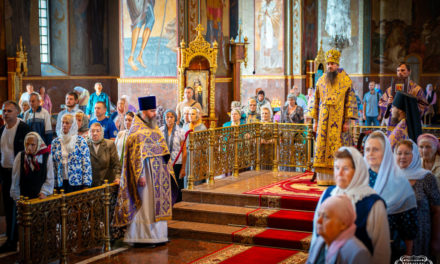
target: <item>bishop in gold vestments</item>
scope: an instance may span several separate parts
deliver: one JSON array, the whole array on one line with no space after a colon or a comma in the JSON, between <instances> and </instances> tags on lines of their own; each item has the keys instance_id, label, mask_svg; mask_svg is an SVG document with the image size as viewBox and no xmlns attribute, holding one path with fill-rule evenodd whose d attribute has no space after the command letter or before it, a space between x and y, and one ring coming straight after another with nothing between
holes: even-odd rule
<instances>
[{"instance_id":1,"label":"bishop in gold vestments","mask_svg":"<svg viewBox=\"0 0 440 264\"><path fill-rule=\"evenodd\" d=\"M316 138L315 153L313 163L319 185L330 185L334 184L333 169L333 156L334 152L344 145L344 138L347 138L348 128L351 119L357 119L357 105L355 95L352 86L352 81L344 70L339 68L339 64L340 52L333 49L326 53L327 72L318 81L316 87L314 102L310 107L309 116L315 120Z\"/></svg>"}]
</instances>

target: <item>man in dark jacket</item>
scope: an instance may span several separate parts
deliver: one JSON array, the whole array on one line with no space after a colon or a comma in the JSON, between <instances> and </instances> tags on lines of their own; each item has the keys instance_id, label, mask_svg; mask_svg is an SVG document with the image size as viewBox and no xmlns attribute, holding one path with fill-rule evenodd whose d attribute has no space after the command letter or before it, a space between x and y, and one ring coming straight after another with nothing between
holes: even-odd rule
<instances>
[{"instance_id":1,"label":"man in dark jacket","mask_svg":"<svg viewBox=\"0 0 440 264\"><path fill-rule=\"evenodd\" d=\"M3 117L6 124L0 128L0 167L1 191L2 193L6 219L6 228L7 242L0 247L0 253L16 251L17 245L18 235L16 223L16 206L14 201L10 195L12 170L15 157L19 152L24 150L24 139L27 133L31 131L30 127L25 123L17 118L18 114L20 113L20 109L17 103L13 101L6 101L3 105Z\"/></svg>"}]
</instances>

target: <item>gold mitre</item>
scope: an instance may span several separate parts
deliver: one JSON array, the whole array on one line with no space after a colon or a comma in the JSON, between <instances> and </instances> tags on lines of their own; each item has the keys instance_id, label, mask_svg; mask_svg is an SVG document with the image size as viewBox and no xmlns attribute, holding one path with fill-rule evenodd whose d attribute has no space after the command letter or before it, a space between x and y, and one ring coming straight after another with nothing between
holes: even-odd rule
<instances>
[{"instance_id":1,"label":"gold mitre","mask_svg":"<svg viewBox=\"0 0 440 264\"><path fill-rule=\"evenodd\" d=\"M338 50L334 49L330 49L332 50L327 51L325 55L326 59L326 63L333 62L339 65L340 58L341 54Z\"/></svg>"}]
</instances>

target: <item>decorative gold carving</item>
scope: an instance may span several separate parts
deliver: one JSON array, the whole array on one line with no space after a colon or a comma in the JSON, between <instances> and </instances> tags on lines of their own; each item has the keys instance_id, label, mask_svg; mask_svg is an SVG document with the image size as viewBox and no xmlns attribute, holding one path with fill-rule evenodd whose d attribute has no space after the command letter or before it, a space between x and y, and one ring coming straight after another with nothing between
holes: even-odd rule
<instances>
[{"instance_id":1,"label":"decorative gold carving","mask_svg":"<svg viewBox=\"0 0 440 264\"><path fill-rule=\"evenodd\" d=\"M195 39L189 43L187 48L183 39L180 44L179 51L178 79L179 91L179 102L183 100L183 96L185 85L185 77L187 68L189 68L191 61L197 57L203 57L208 61L210 74L209 77L209 117L210 127L216 127L215 106L215 84L216 80L215 76L217 68L217 52L218 45L215 40L212 45L204 39L202 34L203 30L203 26L200 24L194 29L197 31L197 35Z\"/></svg>"},{"instance_id":2,"label":"decorative gold carving","mask_svg":"<svg viewBox=\"0 0 440 264\"><path fill-rule=\"evenodd\" d=\"M38 199L28 200L22 197L18 202L18 214L20 253L20 261L27 263L48 263L59 259L61 263L67 263L68 256L75 252L79 252L94 247L99 247L103 246L106 251L110 251L110 236L117 237L112 234L115 230L110 227L117 197L118 188L117 184L105 185L67 194L61 189L61 194L55 194L44 199Z\"/></svg>"},{"instance_id":3,"label":"decorative gold carving","mask_svg":"<svg viewBox=\"0 0 440 264\"><path fill-rule=\"evenodd\" d=\"M325 53L322 48L322 39L320 43L320 47L319 49L316 57L314 61L315 65L314 66L315 71L317 71L320 64L322 64L324 67L324 73L326 70L325 64L326 66L325 59Z\"/></svg>"}]
</instances>

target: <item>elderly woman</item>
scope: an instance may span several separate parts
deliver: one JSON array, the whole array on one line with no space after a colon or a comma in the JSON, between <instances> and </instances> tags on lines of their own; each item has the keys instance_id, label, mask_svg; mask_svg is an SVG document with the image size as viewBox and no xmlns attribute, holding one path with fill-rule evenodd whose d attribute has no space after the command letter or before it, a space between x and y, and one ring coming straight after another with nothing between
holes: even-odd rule
<instances>
[{"instance_id":1,"label":"elderly woman","mask_svg":"<svg viewBox=\"0 0 440 264\"><path fill-rule=\"evenodd\" d=\"M417 142L419 150L421 157L422 166L423 168L431 171L437 180L437 185L440 190L440 144L438 138L431 134L425 133L418 137Z\"/></svg>"},{"instance_id":2,"label":"elderly woman","mask_svg":"<svg viewBox=\"0 0 440 264\"><path fill-rule=\"evenodd\" d=\"M265 106L261 108L261 122L264 123L268 123L272 122L272 113L270 108Z\"/></svg>"},{"instance_id":3,"label":"elderly woman","mask_svg":"<svg viewBox=\"0 0 440 264\"><path fill-rule=\"evenodd\" d=\"M245 124L245 122L242 118L241 120L241 113L240 109L236 108L235 108L231 110L231 121L225 122L223 125L223 127L236 126L243 124Z\"/></svg>"},{"instance_id":4,"label":"elderly woman","mask_svg":"<svg viewBox=\"0 0 440 264\"><path fill-rule=\"evenodd\" d=\"M50 148L47 147L38 133L34 132L29 132L24 138L25 151L19 152L15 158L12 173L12 183L10 191L10 195L15 200L19 200L20 195L31 198L45 198L53 193L54 185L54 174L52 158L50 154Z\"/></svg>"},{"instance_id":5,"label":"elderly woman","mask_svg":"<svg viewBox=\"0 0 440 264\"><path fill-rule=\"evenodd\" d=\"M356 238L355 233L357 228L355 223L356 213L350 198L344 195L336 195L325 200L321 205L317 214L318 216L316 224L316 229L319 236L312 245L309 252L309 256L307 262L308 264L329 263L366 263L364 264L374 263L368 250L360 240Z\"/></svg>"},{"instance_id":6,"label":"elderly woman","mask_svg":"<svg viewBox=\"0 0 440 264\"><path fill-rule=\"evenodd\" d=\"M414 192L408 180L396 173L397 167L394 160L390 142L386 136L380 131L374 131L367 139L365 146L365 158L368 164L369 170L369 184L384 200L387 206L387 211L390 230L390 237L392 241L392 261L394 261L403 255L412 255L413 242L417 233L417 204Z\"/></svg>"},{"instance_id":7,"label":"elderly woman","mask_svg":"<svg viewBox=\"0 0 440 264\"><path fill-rule=\"evenodd\" d=\"M177 193L177 196L175 202L180 202L182 199L182 194L181 189L184 188L185 166L186 165L187 153L185 142L185 134L183 130L177 124L177 115L175 111L169 109L164 112L163 117L165 121L165 125L160 128L164 136L169 150L171 155L171 161L174 165L173 164L174 175L176 176L178 184L178 190L172 193ZM179 158L177 157L180 152Z\"/></svg>"},{"instance_id":8,"label":"elderly woman","mask_svg":"<svg viewBox=\"0 0 440 264\"><path fill-rule=\"evenodd\" d=\"M78 130L78 135L86 139L87 141L88 137L88 131L89 133L88 124L88 119L86 115L80 110L75 113L75 118L77 122Z\"/></svg>"},{"instance_id":9,"label":"elderly woman","mask_svg":"<svg viewBox=\"0 0 440 264\"><path fill-rule=\"evenodd\" d=\"M113 120L118 131L124 130L126 129L125 124L125 115L128 111L129 104L127 102L125 97L123 97L119 99L117 103L117 113Z\"/></svg>"},{"instance_id":10,"label":"elderly woman","mask_svg":"<svg viewBox=\"0 0 440 264\"><path fill-rule=\"evenodd\" d=\"M89 148L90 153L90 157L92 168L93 179L92 180L92 187L99 186L103 184L105 179L109 182L119 182L121 171L121 166L114 142L111 140L104 138L104 130L100 123L93 123L90 128L89 135L89 139L87 143Z\"/></svg>"},{"instance_id":11,"label":"elderly woman","mask_svg":"<svg viewBox=\"0 0 440 264\"><path fill-rule=\"evenodd\" d=\"M200 111L198 108L194 107L192 107L189 112L189 120L190 122L185 124L182 129L186 132L190 130L195 131L193 132L205 130L207 129L205 125L203 123L201 118L200 117Z\"/></svg>"},{"instance_id":12,"label":"elderly woman","mask_svg":"<svg viewBox=\"0 0 440 264\"><path fill-rule=\"evenodd\" d=\"M389 245L390 241L388 221L384 202L381 198L368 184L369 177L368 173L367 166L361 154L355 148L349 147L341 147L334 155L334 173L336 186L332 186L324 191L318 203L314 219L315 226L313 234L312 245L316 242L317 238L316 225L321 204L330 197L338 195L347 195L355 206L357 216L356 221L356 236L364 245L372 256L372 263L389 263L391 254Z\"/></svg>"},{"instance_id":13,"label":"elderly woman","mask_svg":"<svg viewBox=\"0 0 440 264\"><path fill-rule=\"evenodd\" d=\"M21 106L22 112L18 115L18 119L19 118L23 119L24 117L24 113L30 109L31 108L28 100L23 100L21 103L20 108Z\"/></svg>"},{"instance_id":14,"label":"elderly woman","mask_svg":"<svg viewBox=\"0 0 440 264\"><path fill-rule=\"evenodd\" d=\"M304 112L302 107L298 106L296 102L297 98L294 94L289 93L287 98L288 100L288 105L285 105L282 110L281 114L281 118L280 122L283 123L304 123Z\"/></svg>"},{"instance_id":15,"label":"elderly woman","mask_svg":"<svg viewBox=\"0 0 440 264\"><path fill-rule=\"evenodd\" d=\"M57 181L56 186L64 190L66 193L80 190L91 185L92 181L92 172L89 149L86 140L77 134L78 132L78 127L75 117L71 114L65 114L62 118L62 125L60 131L56 131L59 137L52 141L52 147L51 152L53 160L54 166L55 177Z\"/></svg>"},{"instance_id":16,"label":"elderly woman","mask_svg":"<svg viewBox=\"0 0 440 264\"><path fill-rule=\"evenodd\" d=\"M436 245L437 249L440 246L439 235L434 236L435 240L431 240L431 234L436 234L430 230L436 230L438 234L440 223L440 192L436 184L436 179L430 171L422 168L418 149L416 144L410 140L403 140L397 144L395 154L396 162L399 168L396 173L408 179L414 190L417 201L417 207L418 227L417 236L414 241L413 250L413 255L422 255L430 257L431 256L431 252L430 248L436 248L430 245ZM434 252L438 254L439 252Z\"/></svg>"},{"instance_id":17,"label":"elderly woman","mask_svg":"<svg viewBox=\"0 0 440 264\"><path fill-rule=\"evenodd\" d=\"M123 164L123 160L125 153L125 143L131 126L134 118L134 113L132 112L126 112L125 117L124 124L126 129L118 132L118 134L116 138L115 143L118 155L121 165Z\"/></svg>"}]
</instances>

